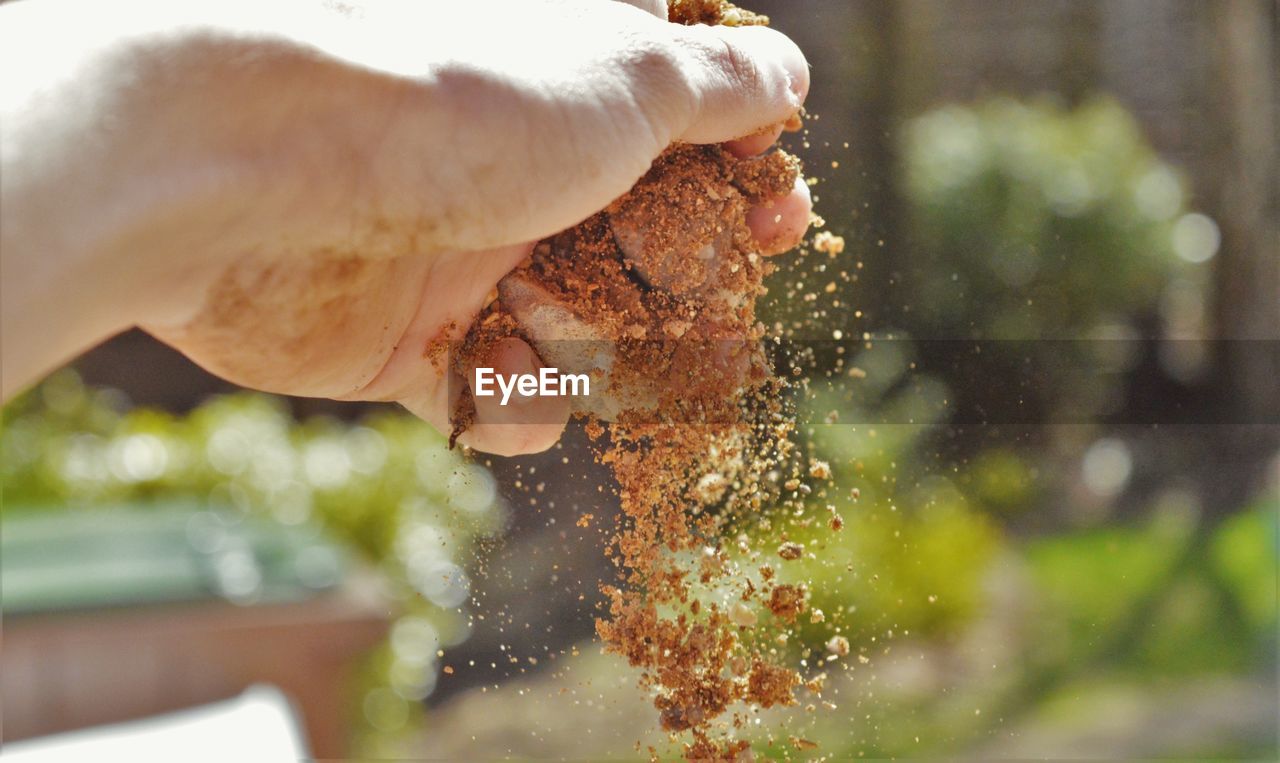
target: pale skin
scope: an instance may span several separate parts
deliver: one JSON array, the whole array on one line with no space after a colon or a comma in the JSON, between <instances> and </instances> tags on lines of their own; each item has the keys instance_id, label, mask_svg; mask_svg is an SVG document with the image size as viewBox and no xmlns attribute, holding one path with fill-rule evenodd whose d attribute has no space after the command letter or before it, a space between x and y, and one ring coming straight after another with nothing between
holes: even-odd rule
<instances>
[{"instance_id":1,"label":"pale skin","mask_svg":"<svg viewBox=\"0 0 1280 763\"><path fill-rule=\"evenodd\" d=\"M799 49L775 30L676 26L659 17L663 2L590 0L487 0L483 4L387 0L337 4L311 1L173 3L33 0L0 6L0 307L0 390L6 400L81 352L130 327L141 327L232 383L282 394L398 402L447 432L446 382L424 351L431 340L463 332L499 279L527 256L534 242L585 219L626 191L673 141L728 144L740 156L765 151L808 94L808 68ZM512 424L507 412L483 406L462 443L497 454L534 453L555 444L569 412L561 399L554 424ZM801 183L790 195L750 213L749 224L766 255L788 250L803 236L809 216L809 194ZM538 364L528 345L515 339L502 344L492 362L499 373L520 372Z\"/></svg>"}]
</instances>

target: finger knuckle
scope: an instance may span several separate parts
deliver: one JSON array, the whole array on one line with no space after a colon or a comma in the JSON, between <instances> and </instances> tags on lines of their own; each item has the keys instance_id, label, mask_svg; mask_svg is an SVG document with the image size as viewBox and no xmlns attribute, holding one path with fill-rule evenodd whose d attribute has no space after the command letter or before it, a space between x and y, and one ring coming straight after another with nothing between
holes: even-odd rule
<instances>
[{"instance_id":1,"label":"finger knuckle","mask_svg":"<svg viewBox=\"0 0 1280 763\"><path fill-rule=\"evenodd\" d=\"M626 83L629 97L634 101L642 116L649 121L655 135L663 135L687 122L696 110L696 92L680 53L671 40L652 35L634 34L619 49L614 64Z\"/></svg>"},{"instance_id":2,"label":"finger knuckle","mask_svg":"<svg viewBox=\"0 0 1280 763\"><path fill-rule=\"evenodd\" d=\"M753 58L735 44L723 38L714 38L711 62L728 77L735 88L753 93L761 90L765 79L759 67Z\"/></svg>"}]
</instances>

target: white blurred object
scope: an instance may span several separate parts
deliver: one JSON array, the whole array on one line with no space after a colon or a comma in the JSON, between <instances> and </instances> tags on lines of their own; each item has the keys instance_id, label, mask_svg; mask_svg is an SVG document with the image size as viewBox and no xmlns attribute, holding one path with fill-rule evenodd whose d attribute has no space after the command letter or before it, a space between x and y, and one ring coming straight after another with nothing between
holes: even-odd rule
<instances>
[{"instance_id":1,"label":"white blurred object","mask_svg":"<svg viewBox=\"0 0 1280 763\"><path fill-rule=\"evenodd\" d=\"M1221 243L1221 234L1218 225L1208 216L1198 213L1190 213L1182 216L1174 225L1172 232L1172 245L1177 256L1187 262L1195 264L1207 262L1217 254Z\"/></svg>"},{"instance_id":2,"label":"white blurred object","mask_svg":"<svg viewBox=\"0 0 1280 763\"><path fill-rule=\"evenodd\" d=\"M1081 466L1082 478L1087 488L1096 495L1103 498L1113 498L1121 493L1127 485L1133 469L1132 455L1128 446L1121 440L1114 438L1102 438L1093 443L1084 454Z\"/></svg>"},{"instance_id":3,"label":"white blurred object","mask_svg":"<svg viewBox=\"0 0 1280 763\"><path fill-rule=\"evenodd\" d=\"M6 763L55 763L87 761L188 761L272 763L276 761L293 763L310 757L299 722L291 705L283 693L270 685L254 685L233 699L165 715L5 744L0 757Z\"/></svg>"}]
</instances>

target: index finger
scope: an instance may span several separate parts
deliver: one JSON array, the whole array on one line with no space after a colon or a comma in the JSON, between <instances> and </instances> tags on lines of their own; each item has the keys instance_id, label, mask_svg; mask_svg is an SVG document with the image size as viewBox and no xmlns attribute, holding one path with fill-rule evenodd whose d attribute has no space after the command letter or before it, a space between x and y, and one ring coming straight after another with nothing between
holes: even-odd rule
<instances>
[{"instance_id":1,"label":"index finger","mask_svg":"<svg viewBox=\"0 0 1280 763\"><path fill-rule=\"evenodd\" d=\"M691 122L677 138L690 143L720 143L744 138L755 139L748 146L758 145L762 138L755 138L762 129L785 123L799 111L808 93L810 83L808 63L799 48L785 35L765 27L699 26L677 28L676 41L687 62L685 69L695 106ZM773 143L771 138L763 146Z\"/></svg>"}]
</instances>

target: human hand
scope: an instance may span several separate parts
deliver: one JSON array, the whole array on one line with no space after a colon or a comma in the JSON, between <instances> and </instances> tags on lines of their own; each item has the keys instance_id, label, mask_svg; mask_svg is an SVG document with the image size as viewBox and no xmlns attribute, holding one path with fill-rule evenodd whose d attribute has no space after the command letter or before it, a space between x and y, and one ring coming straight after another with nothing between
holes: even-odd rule
<instances>
[{"instance_id":1,"label":"human hand","mask_svg":"<svg viewBox=\"0 0 1280 763\"><path fill-rule=\"evenodd\" d=\"M113 199L86 197L78 207L97 233L73 251L103 272L125 267L138 275L119 284L120 305L98 311L147 329L211 371L241 385L280 393L348 399L400 401L442 430L448 431L448 385L425 351L430 342L461 336L499 279L528 255L534 241L579 222L627 190L671 141L719 142L765 131L731 145L744 155L765 149L808 92L807 64L795 46L773 30L677 26L629 5L601 0L495 0L473 4L386 0L338 10L315 3L227 2L150 14L143 28L103 34L94 69L101 133L78 167L112 190ZM810 210L807 190L799 184L793 194L749 220L765 251L788 250L803 234ZM479 423L461 441L478 449L507 454L542 450L554 443L562 426ZM499 373L529 362L532 352L520 342L494 361ZM33 210L41 212L48 189L32 178ZM113 5L108 18L129 17L127 2Z\"/></svg>"}]
</instances>

